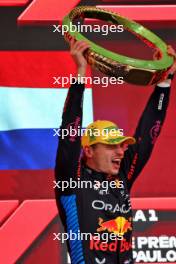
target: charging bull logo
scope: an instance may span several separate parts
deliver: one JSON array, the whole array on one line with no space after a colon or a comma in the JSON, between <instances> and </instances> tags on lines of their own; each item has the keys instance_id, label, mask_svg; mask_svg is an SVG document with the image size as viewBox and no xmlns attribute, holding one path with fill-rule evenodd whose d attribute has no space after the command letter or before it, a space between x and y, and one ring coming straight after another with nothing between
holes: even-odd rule
<instances>
[{"instance_id":1,"label":"charging bull logo","mask_svg":"<svg viewBox=\"0 0 176 264\"><path fill-rule=\"evenodd\" d=\"M112 220L106 221L105 220L104 222L102 218L99 218L99 226L100 226L97 230L97 232L99 232L107 230L108 232L112 232L117 235L122 236L129 230L132 230L131 222L131 218L129 218L129 222L126 218L122 217L118 217Z\"/></svg>"}]
</instances>

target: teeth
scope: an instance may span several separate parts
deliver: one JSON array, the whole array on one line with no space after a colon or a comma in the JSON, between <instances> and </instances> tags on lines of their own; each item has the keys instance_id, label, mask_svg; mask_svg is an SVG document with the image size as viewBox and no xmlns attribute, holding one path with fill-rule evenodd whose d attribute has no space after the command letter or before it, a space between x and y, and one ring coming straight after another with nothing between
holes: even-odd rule
<instances>
[{"instance_id":1,"label":"teeth","mask_svg":"<svg viewBox=\"0 0 176 264\"><path fill-rule=\"evenodd\" d=\"M115 162L119 162L117 163L119 164L121 160L119 159L114 159L111 161Z\"/></svg>"}]
</instances>

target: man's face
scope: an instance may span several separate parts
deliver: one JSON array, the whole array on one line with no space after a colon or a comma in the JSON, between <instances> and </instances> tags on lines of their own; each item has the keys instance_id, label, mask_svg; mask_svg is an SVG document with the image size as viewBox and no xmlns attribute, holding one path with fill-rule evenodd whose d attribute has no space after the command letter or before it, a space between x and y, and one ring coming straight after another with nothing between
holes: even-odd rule
<instances>
[{"instance_id":1,"label":"man's face","mask_svg":"<svg viewBox=\"0 0 176 264\"><path fill-rule=\"evenodd\" d=\"M87 165L91 167L97 171L102 172L113 175L115 175L119 172L121 160L123 159L125 150L127 149L127 145L126 143L122 143L117 145L109 145L98 143L94 145L89 147L88 146L89 150L87 160Z\"/></svg>"}]
</instances>

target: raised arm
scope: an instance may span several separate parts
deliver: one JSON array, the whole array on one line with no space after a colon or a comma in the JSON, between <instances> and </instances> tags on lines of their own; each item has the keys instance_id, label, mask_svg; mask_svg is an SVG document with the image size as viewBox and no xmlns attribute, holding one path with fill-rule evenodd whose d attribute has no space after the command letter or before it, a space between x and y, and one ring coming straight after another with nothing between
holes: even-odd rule
<instances>
[{"instance_id":1,"label":"raised arm","mask_svg":"<svg viewBox=\"0 0 176 264\"><path fill-rule=\"evenodd\" d=\"M80 136L74 136L69 133L70 129L71 128L76 130L82 126L82 108L84 88L84 84L79 82L79 81L75 84L71 86L68 92L64 107L62 118L62 122L59 133L60 134L58 147L56 159L55 171L55 175L56 181L63 181L63 180L67 181L71 178L75 179L77 175L78 166L81 147ZM71 49L70 51L74 61L76 64L78 72L78 76L84 77L86 72L87 62L83 56L83 52L90 46L84 42L80 41L81 42L76 42L72 39L71 45ZM67 132L68 134L67 136L63 136ZM64 129L66 131L63 133Z\"/></svg>"},{"instance_id":2,"label":"raised arm","mask_svg":"<svg viewBox=\"0 0 176 264\"><path fill-rule=\"evenodd\" d=\"M157 139L161 131L166 115L169 99L171 82L176 69L176 63L174 63L170 73L167 78L167 79L157 84L150 98L140 119L136 130L134 136L136 139L136 145L130 145L128 149L125 154L124 159L122 163L122 167L125 171L127 177L129 189L130 189L132 185L138 176L149 159ZM175 52L169 48L168 53L175 57Z\"/></svg>"}]
</instances>

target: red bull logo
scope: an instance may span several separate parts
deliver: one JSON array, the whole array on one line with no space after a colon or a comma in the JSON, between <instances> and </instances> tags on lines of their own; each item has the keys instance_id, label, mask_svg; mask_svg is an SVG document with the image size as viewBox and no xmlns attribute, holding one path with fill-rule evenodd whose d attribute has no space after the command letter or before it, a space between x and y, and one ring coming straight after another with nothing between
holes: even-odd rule
<instances>
[{"instance_id":1,"label":"red bull logo","mask_svg":"<svg viewBox=\"0 0 176 264\"><path fill-rule=\"evenodd\" d=\"M132 244L131 241L126 241L128 240L124 239L121 241L120 248L120 252L123 252L128 251L132 248Z\"/></svg>"},{"instance_id":2,"label":"red bull logo","mask_svg":"<svg viewBox=\"0 0 176 264\"><path fill-rule=\"evenodd\" d=\"M90 241L90 250L100 251L104 251L105 253L105 251L116 252L117 250L118 240L115 241L110 243L106 242L102 242L101 240L97 239L96 235L94 238L93 236L91 240Z\"/></svg>"},{"instance_id":3,"label":"red bull logo","mask_svg":"<svg viewBox=\"0 0 176 264\"><path fill-rule=\"evenodd\" d=\"M103 219L101 218L99 218L99 228L97 228L97 232L106 231L111 232L119 236L123 236L128 230L132 230L131 223L131 218L129 218L129 222L126 218L120 216L114 219L107 221L103 221Z\"/></svg>"},{"instance_id":4,"label":"red bull logo","mask_svg":"<svg viewBox=\"0 0 176 264\"><path fill-rule=\"evenodd\" d=\"M109 242L102 241L95 236L93 236L90 241L90 250L101 251L107 252L105 251L115 252L117 251L117 247L120 242L120 252L122 252L129 251L132 247L132 245L131 241L127 241L126 239L121 240L123 241L116 240L112 242L108 243Z\"/></svg>"}]
</instances>

